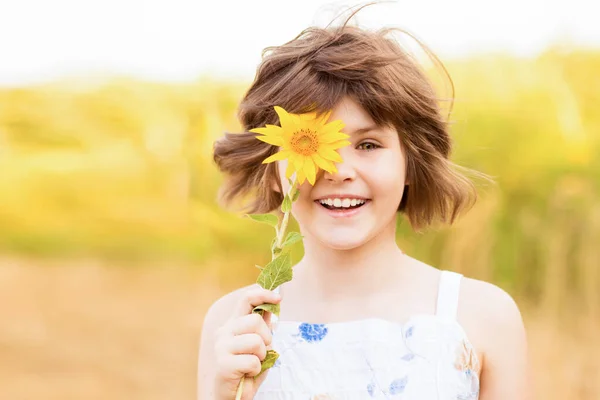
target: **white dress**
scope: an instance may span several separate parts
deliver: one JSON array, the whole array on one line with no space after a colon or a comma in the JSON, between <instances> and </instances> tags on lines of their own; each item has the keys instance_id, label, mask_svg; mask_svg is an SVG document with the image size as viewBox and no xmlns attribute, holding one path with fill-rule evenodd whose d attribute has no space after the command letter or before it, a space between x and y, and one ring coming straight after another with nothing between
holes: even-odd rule
<instances>
[{"instance_id":1,"label":"white dress","mask_svg":"<svg viewBox=\"0 0 600 400\"><path fill-rule=\"evenodd\" d=\"M478 399L479 389L479 363L477 355L456 317L461 275L450 271L442 271L439 284L436 314L421 314L412 316L404 324L377 318L326 324L315 324L287 321L277 321L273 336L273 348L281 355L256 393L255 400L388 399L421 400L457 400Z\"/></svg>"}]
</instances>

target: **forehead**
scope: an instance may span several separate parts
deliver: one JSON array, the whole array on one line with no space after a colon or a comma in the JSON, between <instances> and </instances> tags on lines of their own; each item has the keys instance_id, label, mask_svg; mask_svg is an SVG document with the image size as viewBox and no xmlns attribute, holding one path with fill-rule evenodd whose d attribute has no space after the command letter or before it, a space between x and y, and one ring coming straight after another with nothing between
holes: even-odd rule
<instances>
[{"instance_id":1,"label":"forehead","mask_svg":"<svg viewBox=\"0 0 600 400\"><path fill-rule=\"evenodd\" d=\"M375 125L375 122L364 108L360 104L350 97L346 96L333 108L329 121L342 120L345 125L344 131L351 131L365 127Z\"/></svg>"},{"instance_id":2,"label":"forehead","mask_svg":"<svg viewBox=\"0 0 600 400\"><path fill-rule=\"evenodd\" d=\"M352 135L361 135L367 133L375 133L382 138L388 137L393 138L397 138L397 132L392 126L382 126L377 124L364 107L361 106L357 101L347 95L335 106L329 119L329 121L341 120L345 125L341 132Z\"/></svg>"}]
</instances>

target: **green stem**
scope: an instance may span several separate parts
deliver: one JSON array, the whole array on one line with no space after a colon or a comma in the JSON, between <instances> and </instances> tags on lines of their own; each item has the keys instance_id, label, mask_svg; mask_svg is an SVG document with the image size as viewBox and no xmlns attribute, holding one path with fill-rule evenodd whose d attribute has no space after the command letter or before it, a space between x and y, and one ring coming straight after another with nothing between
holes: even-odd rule
<instances>
[{"instance_id":1,"label":"green stem","mask_svg":"<svg viewBox=\"0 0 600 400\"><path fill-rule=\"evenodd\" d=\"M289 221L289 216L292 211L288 211L284 213L282 220L280 224L276 229L276 239L277 237L276 246L277 248L281 248L285 235ZM241 379L236 394L235 400L241 400L245 378L245 374ZM294 177L286 195L291 199L296 187L296 177ZM272 260L276 258L275 254L272 250Z\"/></svg>"},{"instance_id":2,"label":"green stem","mask_svg":"<svg viewBox=\"0 0 600 400\"><path fill-rule=\"evenodd\" d=\"M289 211L284 213L282 221L280 226L277 230L277 247L281 248L282 243L284 239L288 224L291 211ZM296 178L295 176L286 194L290 199L296 188Z\"/></svg>"},{"instance_id":3,"label":"green stem","mask_svg":"<svg viewBox=\"0 0 600 400\"><path fill-rule=\"evenodd\" d=\"M242 377L236 393L236 397L235 400L241 400L241 398L243 391L243 387L245 379L245 375L243 376Z\"/></svg>"},{"instance_id":4,"label":"green stem","mask_svg":"<svg viewBox=\"0 0 600 400\"><path fill-rule=\"evenodd\" d=\"M280 229L279 227L277 241L276 243L277 247L281 248L282 243L287 229L287 227L289 220L289 216L290 212L285 212L287 213L284 213Z\"/></svg>"}]
</instances>

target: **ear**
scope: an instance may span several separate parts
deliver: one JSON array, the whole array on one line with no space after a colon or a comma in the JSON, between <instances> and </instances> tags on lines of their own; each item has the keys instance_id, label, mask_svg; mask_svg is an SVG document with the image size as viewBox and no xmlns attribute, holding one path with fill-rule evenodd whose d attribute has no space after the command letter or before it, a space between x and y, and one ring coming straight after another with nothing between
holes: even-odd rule
<instances>
[{"instance_id":1,"label":"ear","mask_svg":"<svg viewBox=\"0 0 600 400\"><path fill-rule=\"evenodd\" d=\"M277 193L282 193L282 191L279 186L278 181L277 183L274 179L271 185L271 189Z\"/></svg>"},{"instance_id":2,"label":"ear","mask_svg":"<svg viewBox=\"0 0 600 400\"><path fill-rule=\"evenodd\" d=\"M283 189L280 187L281 183L279 181L278 161L274 163L270 163L266 165L266 170L264 176L266 180L265 184L273 191L277 193L282 193Z\"/></svg>"}]
</instances>

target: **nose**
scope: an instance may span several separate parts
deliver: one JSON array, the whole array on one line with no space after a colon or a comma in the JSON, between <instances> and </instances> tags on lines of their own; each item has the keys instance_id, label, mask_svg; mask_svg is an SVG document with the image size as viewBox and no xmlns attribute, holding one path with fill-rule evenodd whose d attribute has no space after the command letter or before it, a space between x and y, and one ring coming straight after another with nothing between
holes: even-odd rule
<instances>
[{"instance_id":1,"label":"nose","mask_svg":"<svg viewBox=\"0 0 600 400\"><path fill-rule=\"evenodd\" d=\"M329 181L334 182L353 181L356 177L356 171L353 164L351 159L347 156L342 155L343 162L339 163L335 163L336 168L338 172L332 173L325 171L324 172L323 178Z\"/></svg>"}]
</instances>

